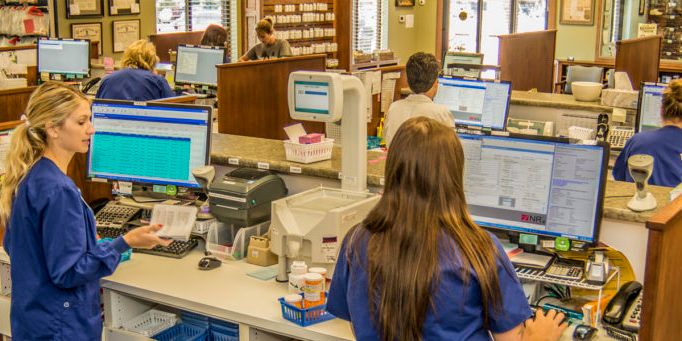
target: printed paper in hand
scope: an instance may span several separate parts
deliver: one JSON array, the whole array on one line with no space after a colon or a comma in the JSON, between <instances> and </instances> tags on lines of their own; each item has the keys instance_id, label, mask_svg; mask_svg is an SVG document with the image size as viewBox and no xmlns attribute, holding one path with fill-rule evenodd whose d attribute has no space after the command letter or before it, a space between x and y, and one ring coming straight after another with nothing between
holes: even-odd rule
<instances>
[{"instance_id":1,"label":"printed paper in hand","mask_svg":"<svg viewBox=\"0 0 682 341\"><path fill-rule=\"evenodd\" d=\"M188 240L195 223L197 211L197 207L191 206L163 205L155 205L152 212L152 215L150 224L162 224L163 228L157 232L158 237L170 238L176 240L186 241Z\"/></svg>"}]
</instances>

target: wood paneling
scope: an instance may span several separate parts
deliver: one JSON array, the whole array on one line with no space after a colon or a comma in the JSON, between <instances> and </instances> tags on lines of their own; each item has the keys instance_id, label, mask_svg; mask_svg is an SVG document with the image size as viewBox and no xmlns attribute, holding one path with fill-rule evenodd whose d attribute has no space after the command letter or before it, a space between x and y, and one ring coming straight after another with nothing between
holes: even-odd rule
<instances>
[{"instance_id":1,"label":"wood paneling","mask_svg":"<svg viewBox=\"0 0 682 341\"><path fill-rule=\"evenodd\" d=\"M645 224L649 232L644 283L641 327L639 335L641 341L670 340L682 340L682 327L679 320L682 315L682 291L680 287L682 280L682 230L682 197L678 197L675 201L662 209Z\"/></svg>"},{"instance_id":2,"label":"wood paneling","mask_svg":"<svg viewBox=\"0 0 682 341\"><path fill-rule=\"evenodd\" d=\"M170 63L170 57L169 50L176 51L178 44L187 44L198 45L201 41L203 35L203 31L194 31L192 32L181 32L157 34L150 35L149 40L155 45L157 54L161 62L166 63Z\"/></svg>"},{"instance_id":3,"label":"wood paneling","mask_svg":"<svg viewBox=\"0 0 682 341\"><path fill-rule=\"evenodd\" d=\"M104 198L111 199L113 198L111 193L112 189L111 185L108 183L94 182L86 179L87 165L87 154L76 153L70 163L68 167L67 175L71 178L80 190L85 201L89 203L97 199Z\"/></svg>"},{"instance_id":4,"label":"wood paneling","mask_svg":"<svg viewBox=\"0 0 682 341\"><path fill-rule=\"evenodd\" d=\"M229 134L275 139L287 139L283 127L298 122L291 119L289 115L287 93L289 74L294 71L304 70L311 71L325 71L325 55L312 55L295 57L227 64L217 65L218 71L218 80L219 132ZM324 132L324 125L320 123L308 122L302 122L308 132Z\"/></svg>"},{"instance_id":5,"label":"wood paneling","mask_svg":"<svg viewBox=\"0 0 682 341\"><path fill-rule=\"evenodd\" d=\"M14 121L19 120L21 115L25 109L31 94L37 87L27 87L25 88L21 88L5 90L0 90L0 122Z\"/></svg>"},{"instance_id":6,"label":"wood paneling","mask_svg":"<svg viewBox=\"0 0 682 341\"><path fill-rule=\"evenodd\" d=\"M617 41L616 46L615 70L627 72L634 89L639 90L641 81L654 82L658 81L659 63L662 36L647 37Z\"/></svg>"},{"instance_id":7,"label":"wood paneling","mask_svg":"<svg viewBox=\"0 0 682 341\"><path fill-rule=\"evenodd\" d=\"M554 58L556 39L556 30L547 30L544 31L521 33L499 36L499 62L501 70L500 79L512 82L512 89L525 91L535 88L540 92L551 92L553 88L553 76Z\"/></svg>"}]
</instances>

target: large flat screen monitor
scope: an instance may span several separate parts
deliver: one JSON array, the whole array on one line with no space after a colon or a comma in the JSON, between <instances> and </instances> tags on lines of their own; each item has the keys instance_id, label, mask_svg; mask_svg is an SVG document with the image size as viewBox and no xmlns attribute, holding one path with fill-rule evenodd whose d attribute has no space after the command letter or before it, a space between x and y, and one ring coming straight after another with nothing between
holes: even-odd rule
<instances>
[{"instance_id":1,"label":"large flat screen monitor","mask_svg":"<svg viewBox=\"0 0 682 341\"><path fill-rule=\"evenodd\" d=\"M469 211L476 223L483 227L517 233L527 233L550 237L561 236L590 243L598 241L599 226L601 221L608 155L608 148L605 144L589 145L572 144L565 139L536 137L525 135L498 136L459 134L466 156L464 185Z\"/></svg>"},{"instance_id":2,"label":"large flat screen monitor","mask_svg":"<svg viewBox=\"0 0 682 341\"><path fill-rule=\"evenodd\" d=\"M211 108L205 106L102 100L95 100L92 106L92 117L95 133L91 140L89 152L87 172L89 177L148 184L172 185L196 188L200 187L191 174L191 169L209 164L211 122L210 120Z\"/></svg>"},{"instance_id":3,"label":"large flat screen monitor","mask_svg":"<svg viewBox=\"0 0 682 341\"><path fill-rule=\"evenodd\" d=\"M636 126L637 132L652 130L662 127L661 116L661 112L663 92L667 85L663 83L653 83L643 82L640 88Z\"/></svg>"},{"instance_id":4,"label":"large flat screen monitor","mask_svg":"<svg viewBox=\"0 0 682 341\"><path fill-rule=\"evenodd\" d=\"M38 40L37 47L37 57L38 55L37 69L38 73L58 74L68 76L72 76L81 78L89 75L90 67L90 40L52 39L43 38Z\"/></svg>"},{"instance_id":5,"label":"large flat screen monitor","mask_svg":"<svg viewBox=\"0 0 682 341\"><path fill-rule=\"evenodd\" d=\"M448 77L439 77L438 91L433 102L447 106L454 118L455 126L470 126L488 128L495 130L505 130L509 108L509 102L511 91L511 82L479 79Z\"/></svg>"},{"instance_id":6,"label":"large flat screen monitor","mask_svg":"<svg viewBox=\"0 0 682 341\"><path fill-rule=\"evenodd\" d=\"M225 54L225 48L221 47L192 46L190 45L179 45L177 51L177 59L175 73L175 82L179 84L187 84L217 87L217 74L216 65L223 63Z\"/></svg>"}]
</instances>

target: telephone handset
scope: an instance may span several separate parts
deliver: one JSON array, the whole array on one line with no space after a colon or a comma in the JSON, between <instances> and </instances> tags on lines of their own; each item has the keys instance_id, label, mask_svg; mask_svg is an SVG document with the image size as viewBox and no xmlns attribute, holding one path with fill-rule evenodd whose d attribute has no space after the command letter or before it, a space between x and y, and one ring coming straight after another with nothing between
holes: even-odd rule
<instances>
[{"instance_id":1,"label":"telephone handset","mask_svg":"<svg viewBox=\"0 0 682 341\"><path fill-rule=\"evenodd\" d=\"M82 93L87 94L89 94L89 90L99 83L101 79L100 77L96 77L91 79L83 85L82 89Z\"/></svg>"},{"instance_id":2,"label":"telephone handset","mask_svg":"<svg viewBox=\"0 0 682 341\"><path fill-rule=\"evenodd\" d=\"M630 307L638 302L637 299L642 289L642 285L638 282L632 281L624 284L608 304L605 310L603 318L603 322L613 325L619 325L623 320L627 312L631 310Z\"/></svg>"}]
</instances>

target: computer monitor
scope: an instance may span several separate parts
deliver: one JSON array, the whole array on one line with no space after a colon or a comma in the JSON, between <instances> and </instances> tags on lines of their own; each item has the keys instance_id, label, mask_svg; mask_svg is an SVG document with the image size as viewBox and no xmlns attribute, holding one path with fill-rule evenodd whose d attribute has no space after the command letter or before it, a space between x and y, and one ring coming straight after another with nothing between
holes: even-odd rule
<instances>
[{"instance_id":1,"label":"computer monitor","mask_svg":"<svg viewBox=\"0 0 682 341\"><path fill-rule=\"evenodd\" d=\"M608 146L600 142L595 145L582 145L569 143L567 139L522 135L499 136L464 134L459 133L459 137L462 143L466 160L465 164L464 187L469 211L476 223L487 228L501 230L513 234L524 233L550 237L563 237L589 243L597 243L601 220L608 159Z\"/></svg>"},{"instance_id":2,"label":"computer monitor","mask_svg":"<svg viewBox=\"0 0 682 341\"><path fill-rule=\"evenodd\" d=\"M87 77L90 71L90 40L40 38L37 44L37 70L39 74L43 73L64 75L66 77L80 78Z\"/></svg>"},{"instance_id":3,"label":"computer monitor","mask_svg":"<svg viewBox=\"0 0 682 341\"><path fill-rule=\"evenodd\" d=\"M96 132L90 143L87 172L89 177L118 181L126 181L144 184L172 185L195 188L200 187L191 174L191 169L209 164L211 121L211 107L204 106L105 100L95 100L92 105L92 120Z\"/></svg>"},{"instance_id":4,"label":"computer monitor","mask_svg":"<svg viewBox=\"0 0 682 341\"><path fill-rule=\"evenodd\" d=\"M511 83L506 81L488 80L474 78L438 77L439 87L433 102L447 106L453 116L455 124L459 126L470 126L488 128L495 130L505 130L509 108L509 100L511 92Z\"/></svg>"},{"instance_id":5,"label":"computer monitor","mask_svg":"<svg viewBox=\"0 0 682 341\"><path fill-rule=\"evenodd\" d=\"M214 87L217 87L217 74L216 65L224 63L225 48L221 47L194 46L180 44L177 49L177 59L175 73L175 84L187 84Z\"/></svg>"},{"instance_id":6,"label":"computer monitor","mask_svg":"<svg viewBox=\"0 0 682 341\"><path fill-rule=\"evenodd\" d=\"M658 129L658 128L662 127L661 116L662 99L663 91L668 85L664 83L656 83L642 82L640 89L638 107L636 118L636 131L639 132Z\"/></svg>"}]
</instances>

